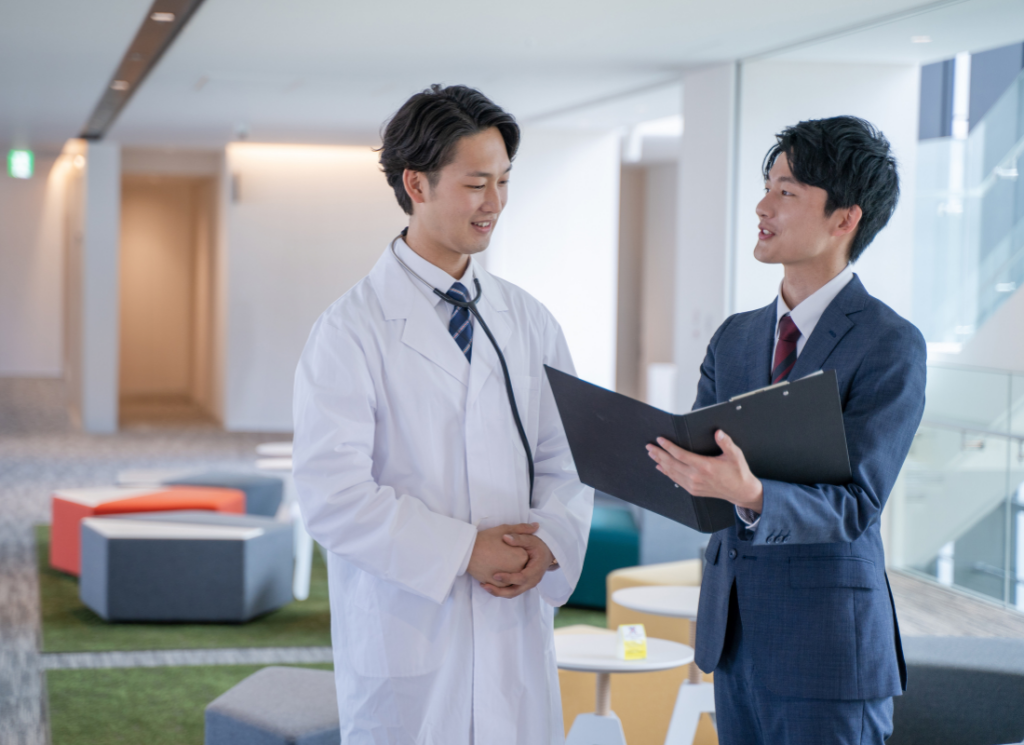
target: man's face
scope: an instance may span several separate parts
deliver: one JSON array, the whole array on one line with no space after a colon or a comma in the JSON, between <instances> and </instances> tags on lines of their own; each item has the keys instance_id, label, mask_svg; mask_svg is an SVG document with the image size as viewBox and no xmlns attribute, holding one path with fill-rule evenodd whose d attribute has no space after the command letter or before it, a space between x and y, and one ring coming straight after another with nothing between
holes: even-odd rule
<instances>
[{"instance_id":1,"label":"man's face","mask_svg":"<svg viewBox=\"0 0 1024 745\"><path fill-rule=\"evenodd\" d=\"M511 165L502 136L496 127L473 135L464 137L457 142L454 159L439 172L436 184L426 184L426 200L415 206L417 216L429 233L432 241L450 251L463 255L477 254L487 248L499 216L507 201L507 187Z\"/></svg>"},{"instance_id":2,"label":"man's face","mask_svg":"<svg viewBox=\"0 0 1024 745\"><path fill-rule=\"evenodd\" d=\"M792 174L786 155L782 152L774 162L765 185L765 194L756 209L759 220L759 233L753 256L759 261L770 264L797 265L831 259L836 251L846 252L849 240L846 235L836 235L836 229L845 214L844 210L837 210L830 216L825 215L827 192L823 189L798 182Z\"/></svg>"}]
</instances>

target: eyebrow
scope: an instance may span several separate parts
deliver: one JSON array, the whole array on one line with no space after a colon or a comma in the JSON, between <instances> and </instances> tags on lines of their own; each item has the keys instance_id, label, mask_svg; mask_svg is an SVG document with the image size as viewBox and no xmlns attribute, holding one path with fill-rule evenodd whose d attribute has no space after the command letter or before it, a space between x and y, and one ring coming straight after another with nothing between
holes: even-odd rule
<instances>
[{"instance_id":1,"label":"eyebrow","mask_svg":"<svg viewBox=\"0 0 1024 745\"><path fill-rule=\"evenodd\" d=\"M794 178L787 176L782 176L775 180L780 183L788 183L795 184L799 185L801 183ZM765 183L767 183L771 180L766 178Z\"/></svg>"},{"instance_id":2,"label":"eyebrow","mask_svg":"<svg viewBox=\"0 0 1024 745\"><path fill-rule=\"evenodd\" d=\"M472 177L487 178L492 177L492 174L488 172L472 172L467 174L468 177ZM508 174L512 168L511 164L504 172L504 174Z\"/></svg>"}]
</instances>

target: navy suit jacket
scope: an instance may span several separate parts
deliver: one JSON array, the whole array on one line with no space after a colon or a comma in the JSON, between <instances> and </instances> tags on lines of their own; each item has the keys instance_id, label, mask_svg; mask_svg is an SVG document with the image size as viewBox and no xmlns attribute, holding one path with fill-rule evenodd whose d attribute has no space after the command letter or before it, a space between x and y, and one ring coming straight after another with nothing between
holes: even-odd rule
<instances>
[{"instance_id":1,"label":"navy suit jacket","mask_svg":"<svg viewBox=\"0 0 1024 745\"><path fill-rule=\"evenodd\" d=\"M853 480L845 485L801 485L763 479L764 499L759 525L751 532L737 516L735 526L712 534L706 553L697 627L696 662L707 673L718 666L728 621L730 591L735 581L745 644L749 643L755 666L768 688L777 694L807 698L851 700L889 697L905 690L906 674L897 622L888 583L879 525L881 513L908 452L923 413L926 375L926 345L918 329L868 293L856 275L828 306L805 345L788 379L795 380L823 368L837 373ZM703 363L695 408L716 404L769 383L776 321L776 302L762 309L730 316L713 335Z\"/></svg>"}]
</instances>

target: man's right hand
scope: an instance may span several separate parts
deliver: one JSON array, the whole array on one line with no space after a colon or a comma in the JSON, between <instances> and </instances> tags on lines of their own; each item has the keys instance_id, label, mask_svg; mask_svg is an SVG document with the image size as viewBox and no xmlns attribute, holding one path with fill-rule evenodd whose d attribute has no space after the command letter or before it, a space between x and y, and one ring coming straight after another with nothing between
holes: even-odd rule
<instances>
[{"instance_id":1,"label":"man's right hand","mask_svg":"<svg viewBox=\"0 0 1024 745\"><path fill-rule=\"evenodd\" d=\"M499 583L494 580L495 573L511 574L520 572L527 565L528 555L523 548L510 546L503 540L503 536L510 533L520 533L533 534L540 525L533 523L531 524L503 525L479 531L475 543L467 570L467 573L482 584L488 584L505 588L505 583Z\"/></svg>"}]
</instances>

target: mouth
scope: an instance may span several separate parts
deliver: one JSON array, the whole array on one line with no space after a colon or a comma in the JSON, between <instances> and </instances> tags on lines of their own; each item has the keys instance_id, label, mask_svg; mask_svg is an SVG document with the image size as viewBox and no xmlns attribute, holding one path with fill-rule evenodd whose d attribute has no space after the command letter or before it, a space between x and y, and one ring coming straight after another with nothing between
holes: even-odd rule
<instances>
[{"instance_id":1,"label":"mouth","mask_svg":"<svg viewBox=\"0 0 1024 745\"><path fill-rule=\"evenodd\" d=\"M771 231L762 226L759 226L758 237L759 240L767 240L773 237L775 234Z\"/></svg>"},{"instance_id":2,"label":"mouth","mask_svg":"<svg viewBox=\"0 0 1024 745\"><path fill-rule=\"evenodd\" d=\"M475 230L482 233L486 233L490 232L494 224L494 220L488 220L484 221L477 221L471 222L471 224Z\"/></svg>"}]
</instances>

